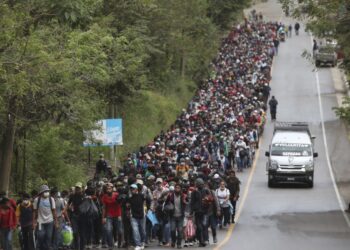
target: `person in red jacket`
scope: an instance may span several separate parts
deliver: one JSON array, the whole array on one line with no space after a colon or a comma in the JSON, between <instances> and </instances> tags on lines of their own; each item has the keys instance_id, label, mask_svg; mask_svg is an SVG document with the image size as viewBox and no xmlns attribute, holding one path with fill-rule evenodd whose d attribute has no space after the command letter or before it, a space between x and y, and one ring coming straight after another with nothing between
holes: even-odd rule
<instances>
[{"instance_id":1,"label":"person in red jacket","mask_svg":"<svg viewBox=\"0 0 350 250\"><path fill-rule=\"evenodd\" d=\"M107 243L109 248L113 248L114 245L113 242L114 237L113 232L117 232L118 246L122 246L122 239L123 231L122 227L121 210L121 204L117 201L119 196L118 192L113 192L113 184L108 182L106 189L106 193L102 196L103 212L102 218L102 222L105 227L107 236Z\"/></svg>"},{"instance_id":2,"label":"person in red jacket","mask_svg":"<svg viewBox=\"0 0 350 250\"><path fill-rule=\"evenodd\" d=\"M16 214L15 208L16 210L16 205L14 201L4 196L3 195L0 199L0 229L1 241L3 248L3 250L12 250L12 239L13 231L16 227L17 223Z\"/></svg>"}]
</instances>

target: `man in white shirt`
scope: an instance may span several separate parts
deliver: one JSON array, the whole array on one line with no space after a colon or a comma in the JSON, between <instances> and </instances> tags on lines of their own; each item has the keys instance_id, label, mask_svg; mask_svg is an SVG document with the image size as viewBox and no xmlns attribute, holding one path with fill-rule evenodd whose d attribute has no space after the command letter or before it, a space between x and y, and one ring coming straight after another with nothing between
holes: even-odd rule
<instances>
[{"instance_id":1,"label":"man in white shirt","mask_svg":"<svg viewBox=\"0 0 350 250\"><path fill-rule=\"evenodd\" d=\"M38 250L46 250L52 248L52 239L54 227L58 223L55 208L56 210L56 206L55 201L50 195L50 190L47 185L42 185L40 188L38 197L34 199L33 206L34 211L33 218L33 226L34 230L37 229L38 245Z\"/></svg>"}]
</instances>

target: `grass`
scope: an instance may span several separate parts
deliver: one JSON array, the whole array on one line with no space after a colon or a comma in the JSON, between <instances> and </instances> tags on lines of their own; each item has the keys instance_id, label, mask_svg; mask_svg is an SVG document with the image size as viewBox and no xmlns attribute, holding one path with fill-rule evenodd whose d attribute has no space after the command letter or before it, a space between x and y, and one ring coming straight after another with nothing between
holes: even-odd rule
<instances>
[{"instance_id":1,"label":"grass","mask_svg":"<svg viewBox=\"0 0 350 250\"><path fill-rule=\"evenodd\" d=\"M151 142L156 135L160 133L161 130L166 130L173 124L183 108L186 108L189 101L192 98L197 87L194 82L181 80L173 86L167 89L166 94L156 90L145 90L140 92L137 97L127 101L127 106L121 106L123 122L123 137L124 145L119 147L117 151L119 158L123 159L128 152L132 152L136 150L141 146Z\"/></svg>"}]
</instances>

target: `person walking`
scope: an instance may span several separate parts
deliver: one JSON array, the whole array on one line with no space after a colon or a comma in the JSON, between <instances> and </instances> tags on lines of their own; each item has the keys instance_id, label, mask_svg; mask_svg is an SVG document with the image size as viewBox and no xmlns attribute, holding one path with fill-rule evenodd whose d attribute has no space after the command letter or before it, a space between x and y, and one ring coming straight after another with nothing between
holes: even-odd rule
<instances>
[{"instance_id":1,"label":"person walking","mask_svg":"<svg viewBox=\"0 0 350 250\"><path fill-rule=\"evenodd\" d=\"M25 250L34 250L33 224L32 226L33 220L33 208L30 195L26 193L24 193L22 197L23 197L21 202L17 207L16 212L17 220L19 224L21 230L22 240L22 249Z\"/></svg>"},{"instance_id":2,"label":"person walking","mask_svg":"<svg viewBox=\"0 0 350 250\"><path fill-rule=\"evenodd\" d=\"M145 239L146 241L145 228L145 221L144 204L145 200L143 195L139 192L138 186L135 184L130 185L131 191L131 195L128 199L127 204L128 207L130 207L131 215L131 223L134 242L135 246L135 250L140 250L144 249Z\"/></svg>"},{"instance_id":3,"label":"person walking","mask_svg":"<svg viewBox=\"0 0 350 250\"><path fill-rule=\"evenodd\" d=\"M8 198L4 195L1 195L0 202L0 230L1 242L0 242L3 248L3 250L12 250L12 240L13 232L16 227L17 221L16 222L15 204L11 201L13 200Z\"/></svg>"},{"instance_id":4,"label":"person walking","mask_svg":"<svg viewBox=\"0 0 350 250\"><path fill-rule=\"evenodd\" d=\"M182 192L182 188L180 184L175 184L175 188L174 192L169 193L165 202L165 208L174 208L170 211L170 217L171 239L172 242L171 245L173 247L177 246L178 250L182 248L183 229L184 223L184 213L186 205L185 202L185 197L183 193Z\"/></svg>"},{"instance_id":5,"label":"person walking","mask_svg":"<svg viewBox=\"0 0 350 250\"><path fill-rule=\"evenodd\" d=\"M230 201L232 206L231 223L235 223L236 204L239 198L240 186L240 181L236 176L235 171L231 170L227 179L227 188L229 189L230 193Z\"/></svg>"},{"instance_id":6,"label":"person walking","mask_svg":"<svg viewBox=\"0 0 350 250\"><path fill-rule=\"evenodd\" d=\"M100 158L96 163L95 178L95 179L100 180L101 177L106 175L108 168L108 164L106 160L104 158L104 154L100 154Z\"/></svg>"},{"instance_id":7,"label":"person walking","mask_svg":"<svg viewBox=\"0 0 350 250\"><path fill-rule=\"evenodd\" d=\"M314 58L318 49L318 45L316 40L314 39L313 38L313 41L312 54Z\"/></svg>"},{"instance_id":8,"label":"person walking","mask_svg":"<svg viewBox=\"0 0 350 250\"><path fill-rule=\"evenodd\" d=\"M276 115L278 102L275 98L273 95L269 102L270 110L271 118L273 121L276 120Z\"/></svg>"},{"instance_id":9,"label":"person walking","mask_svg":"<svg viewBox=\"0 0 350 250\"><path fill-rule=\"evenodd\" d=\"M274 54L277 55L278 55L278 51L279 43L280 43L277 37L278 36L274 37L273 41L274 49Z\"/></svg>"},{"instance_id":10,"label":"person walking","mask_svg":"<svg viewBox=\"0 0 350 250\"><path fill-rule=\"evenodd\" d=\"M56 204L54 198L50 196L50 190L47 185L43 185L40 187L39 196L34 200L33 205L34 212L33 221L33 228L37 230L37 234L38 250L44 250L51 249L52 247L54 227L58 228L58 222L56 214Z\"/></svg>"},{"instance_id":11,"label":"person walking","mask_svg":"<svg viewBox=\"0 0 350 250\"><path fill-rule=\"evenodd\" d=\"M122 243L122 239L123 231L122 227L121 210L121 206L120 202L117 202L119 196L118 192L113 192L113 184L108 182L106 189L106 193L102 197L103 208L102 223L105 227L106 236L107 242L109 248L113 248L114 244L114 238L118 239L118 246L121 247ZM113 235L113 231L117 233L117 235Z\"/></svg>"},{"instance_id":12,"label":"person walking","mask_svg":"<svg viewBox=\"0 0 350 250\"><path fill-rule=\"evenodd\" d=\"M74 249L78 249L77 250L81 249L81 240L84 229L82 227L79 220L80 214L80 210L79 208L82 203L84 200L84 195L82 191L82 183L78 181L75 185L74 192L69 198L66 207L66 211L69 211L70 221L71 226L72 224L74 243Z\"/></svg>"},{"instance_id":13,"label":"person walking","mask_svg":"<svg viewBox=\"0 0 350 250\"><path fill-rule=\"evenodd\" d=\"M216 196L218 199L221 209L220 223L222 226L222 220L223 222L223 226L225 227L230 224L230 203L229 205L230 197L230 193L229 189L226 188L226 184L225 181L221 181L220 183L220 187L216 190Z\"/></svg>"},{"instance_id":14,"label":"person walking","mask_svg":"<svg viewBox=\"0 0 350 250\"><path fill-rule=\"evenodd\" d=\"M300 35L299 34L300 25L297 21L294 26L295 32L296 35Z\"/></svg>"},{"instance_id":15,"label":"person walking","mask_svg":"<svg viewBox=\"0 0 350 250\"><path fill-rule=\"evenodd\" d=\"M203 179L201 178L197 178L195 182L196 188L191 194L191 214L194 214L195 221L196 227L196 237L199 242L199 247L204 247L206 246L205 241L205 235L204 231L205 221L206 210L203 206L202 200L206 195L210 193L210 191L209 190L205 188Z\"/></svg>"},{"instance_id":16,"label":"person walking","mask_svg":"<svg viewBox=\"0 0 350 250\"><path fill-rule=\"evenodd\" d=\"M289 38L290 37L292 37L292 30L293 28L291 24L289 24L288 29Z\"/></svg>"}]
</instances>

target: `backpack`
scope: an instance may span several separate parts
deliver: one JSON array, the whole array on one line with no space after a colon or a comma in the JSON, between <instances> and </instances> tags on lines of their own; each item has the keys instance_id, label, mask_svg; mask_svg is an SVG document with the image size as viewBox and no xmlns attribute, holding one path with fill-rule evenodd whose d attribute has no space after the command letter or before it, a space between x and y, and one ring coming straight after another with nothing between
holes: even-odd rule
<instances>
[{"instance_id":1,"label":"backpack","mask_svg":"<svg viewBox=\"0 0 350 250\"><path fill-rule=\"evenodd\" d=\"M91 199L87 198L85 198L81 204L79 206L79 211L81 215L86 217L89 218L96 218L98 215L99 211L95 203Z\"/></svg>"},{"instance_id":2,"label":"backpack","mask_svg":"<svg viewBox=\"0 0 350 250\"><path fill-rule=\"evenodd\" d=\"M245 158L243 157L247 156L247 150L245 149L243 149L239 151L239 154L240 158Z\"/></svg>"}]
</instances>

